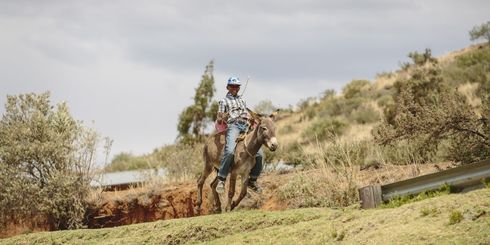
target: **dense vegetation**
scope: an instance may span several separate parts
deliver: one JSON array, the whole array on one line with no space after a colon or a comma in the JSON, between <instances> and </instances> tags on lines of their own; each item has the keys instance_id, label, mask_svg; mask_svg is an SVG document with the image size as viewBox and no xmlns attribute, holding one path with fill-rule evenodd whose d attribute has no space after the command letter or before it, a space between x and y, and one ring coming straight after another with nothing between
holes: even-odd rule
<instances>
[{"instance_id":1,"label":"dense vegetation","mask_svg":"<svg viewBox=\"0 0 490 245\"><path fill-rule=\"evenodd\" d=\"M6 225L25 222L45 222L53 229L81 228L85 212L85 198L89 190L90 175L95 161L95 153L99 137L96 132L73 119L65 103L58 104L55 109L50 103L48 92L41 94L26 94L15 96L9 96L5 107L6 111L0 122L0 229L4 229Z\"/></svg>"}]
</instances>

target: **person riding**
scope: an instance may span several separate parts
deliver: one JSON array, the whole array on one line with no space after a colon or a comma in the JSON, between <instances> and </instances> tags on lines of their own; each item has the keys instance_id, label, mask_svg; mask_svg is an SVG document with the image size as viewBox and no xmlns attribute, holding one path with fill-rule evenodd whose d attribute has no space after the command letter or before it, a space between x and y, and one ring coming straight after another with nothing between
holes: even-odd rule
<instances>
[{"instance_id":1,"label":"person riding","mask_svg":"<svg viewBox=\"0 0 490 245\"><path fill-rule=\"evenodd\" d=\"M227 82L227 87L228 92L225 97L219 101L219 104L217 116L217 124L227 124L226 133L226 141L224 149L224 153L218 173L218 183L215 190L219 193L223 193L225 188L225 181L234 160L234 152L236 145L236 140L240 133L246 132L250 126L251 114L250 116L247 110L246 103L238 93L241 85L239 78L235 77L230 77ZM257 184L257 180L262 170L263 152L261 148L255 156L256 163L255 166L251 169L248 187L255 192L261 192L261 187Z\"/></svg>"}]
</instances>

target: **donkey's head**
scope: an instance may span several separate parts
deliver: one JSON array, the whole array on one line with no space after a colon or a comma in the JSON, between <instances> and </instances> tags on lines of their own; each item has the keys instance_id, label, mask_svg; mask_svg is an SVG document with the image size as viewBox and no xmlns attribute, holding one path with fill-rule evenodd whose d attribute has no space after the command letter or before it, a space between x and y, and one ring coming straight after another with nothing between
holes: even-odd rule
<instances>
[{"instance_id":1,"label":"donkey's head","mask_svg":"<svg viewBox=\"0 0 490 245\"><path fill-rule=\"evenodd\" d=\"M275 132L276 128L274 122L276 111L270 115L266 115L258 114L248 109L247 109L252 116L253 119L258 122L257 127L257 140L267 147L272 151L276 150L278 146L278 143Z\"/></svg>"}]
</instances>

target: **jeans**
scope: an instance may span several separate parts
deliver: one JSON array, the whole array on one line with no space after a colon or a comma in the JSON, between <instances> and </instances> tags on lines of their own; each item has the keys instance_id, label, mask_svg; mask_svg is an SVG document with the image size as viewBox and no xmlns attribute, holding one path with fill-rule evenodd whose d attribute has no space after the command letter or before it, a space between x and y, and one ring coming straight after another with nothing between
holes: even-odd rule
<instances>
[{"instance_id":1,"label":"jeans","mask_svg":"<svg viewBox=\"0 0 490 245\"><path fill-rule=\"evenodd\" d=\"M218 179L225 180L234 161L234 153L236 145L236 138L239 136L240 132L246 132L248 126L246 123L238 122L234 122L229 124L226 132L226 144L224 148L224 154L218 173ZM256 163L252 169L250 173L250 178L255 181L259 176L262 170L263 152L260 148L255 157Z\"/></svg>"}]
</instances>

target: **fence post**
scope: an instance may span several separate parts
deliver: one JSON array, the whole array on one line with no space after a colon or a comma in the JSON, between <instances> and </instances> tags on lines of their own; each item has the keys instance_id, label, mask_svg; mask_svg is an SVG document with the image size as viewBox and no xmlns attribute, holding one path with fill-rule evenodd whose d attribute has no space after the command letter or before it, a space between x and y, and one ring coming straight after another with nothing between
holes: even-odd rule
<instances>
[{"instance_id":1,"label":"fence post","mask_svg":"<svg viewBox=\"0 0 490 245\"><path fill-rule=\"evenodd\" d=\"M367 186L359 189L359 194L361 202L361 207L364 209L375 208L379 206L382 202L382 197L381 186L379 185L375 185L373 186Z\"/></svg>"}]
</instances>

